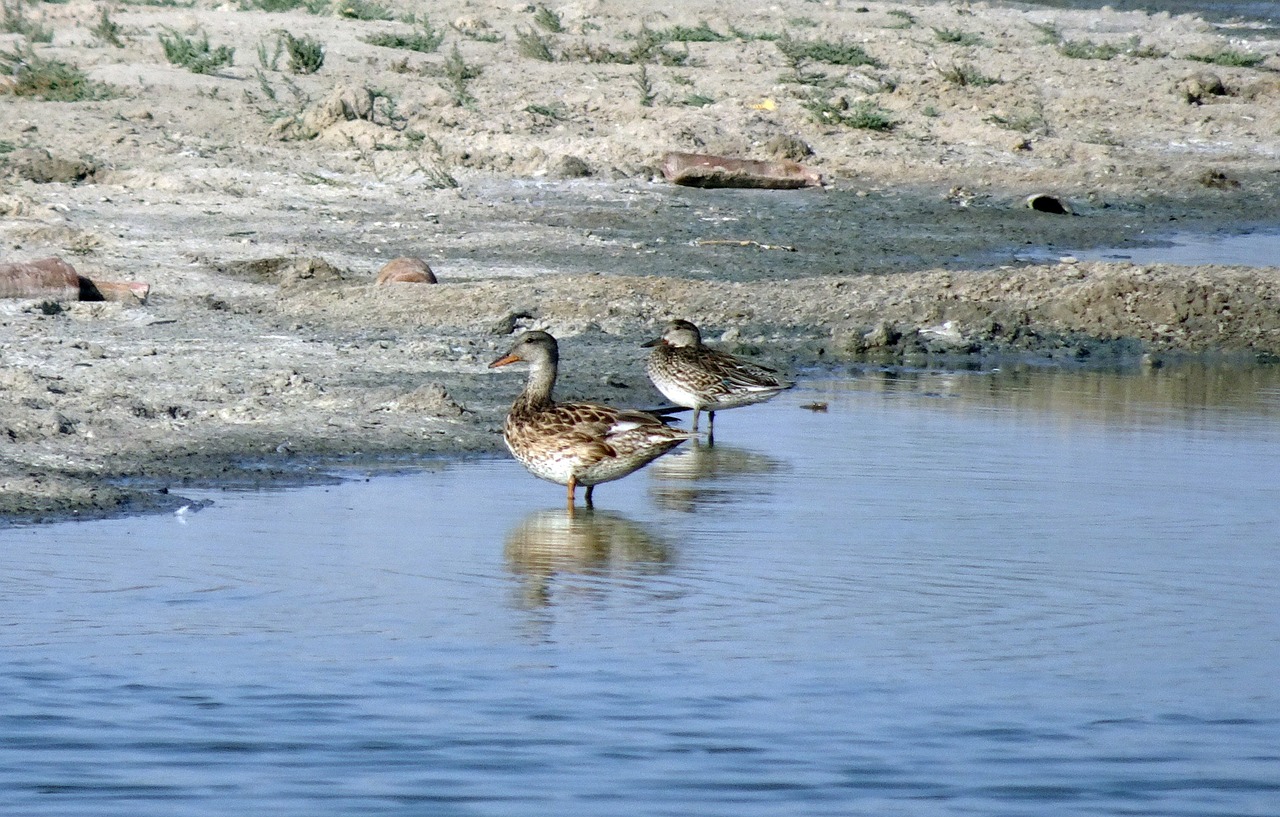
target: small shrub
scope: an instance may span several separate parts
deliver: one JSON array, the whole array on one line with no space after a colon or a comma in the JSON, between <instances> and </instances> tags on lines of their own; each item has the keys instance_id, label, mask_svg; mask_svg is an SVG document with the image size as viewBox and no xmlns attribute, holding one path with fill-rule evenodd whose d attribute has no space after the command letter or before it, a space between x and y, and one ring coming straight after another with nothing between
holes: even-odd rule
<instances>
[{"instance_id":1,"label":"small shrub","mask_svg":"<svg viewBox=\"0 0 1280 817\"><path fill-rule=\"evenodd\" d=\"M159 38L167 60L171 63L198 74L213 74L221 67L233 64L234 48L223 46L212 48L206 34L202 31L198 39L191 39L180 33L170 29L168 34L161 34Z\"/></svg>"},{"instance_id":2,"label":"small shrub","mask_svg":"<svg viewBox=\"0 0 1280 817\"><path fill-rule=\"evenodd\" d=\"M694 27L682 26L677 25L667 29L651 32L652 36L659 42L663 43L682 42L721 42L729 40L730 36L714 31L704 20Z\"/></svg>"},{"instance_id":3,"label":"small shrub","mask_svg":"<svg viewBox=\"0 0 1280 817\"><path fill-rule=\"evenodd\" d=\"M546 37L533 29L523 30L516 28L515 32L517 39L517 50L520 55L527 58L547 62L555 62L555 56L551 50L550 44Z\"/></svg>"},{"instance_id":4,"label":"small shrub","mask_svg":"<svg viewBox=\"0 0 1280 817\"><path fill-rule=\"evenodd\" d=\"M557 106L553 106L537 104L530 104L524 109L527 113L556 121L562 120L566 118L562 109Z\"/></svg>"},{"instance_id":5,"label":"small shrub","mask_svg":"<svg viewBox=\"0 0 1280 817\"><path fill-rule=\"evenodd\" d=\"M534 23L549 33L564 33L564 28L560 15L544 6L539 6L534 15Z\"/></svg>"},{"instance_id":6,"label":"small shrub","mask_svg":"<svg viewBox=\"0 0 1280 817\"><path fill-rule=\"evenodd\" d=\"M451 51L446 57L443 67L446 84L446 89L452 97L456 105L462 106L474 103L475 99L469 92L469 83L482 73L481 69L467 64L461 55L455 42Z\"/></svg>"},{"instance_id":7,"label":"small shrub","mask_svg":"<svg viewBox=\"0 0 1280 817\"><path fill-rule=\"evenodd\" d=\"M850 67L867 66L879 68L883 66L879 61L869 55L860 45L842 42L816 41L800 41L786 35L774 43L783 55L793 67L799 68L804 62L813 61Z\"/></svg>"},{"instance_id":8,"label":"small shrub","mask_svg":"<svg viewBox=\"0 0 1280 817\"><path fill-rule=\"evenodd\" d=\"M1227 67L1235 67L1254 68L1261 64L1265 59L1264 55L1253 54L1228 49L1224 49L1207 55L1189 55L1188 59L1195 61Z\"/></svg>"},{"instance_id":9,"label":"small shrub","mask_svg":"<svg viewBox=\"0 0 1280 817\"><path fill-rule=\"evenodd\" d=\"M1097 44L1090 40L1079 40L1075 41L1064 41L1058 44L1059 53L1066 57L1076 59L1086 59L1109 60L1124 52L1124 48L1115 44L1107 43Z\"/></svg>"},{"instance_id":10,"label":"small shrub","mask_svg":"<svg viewBox=\"0 0 1280 817\"><path fill-rule=\"evenodd\" d=\"M90 31L93 35L103 42L118 48L124 45L120 36L121 30L118 24L110 19L107 9L104 7L100 13L99 20Z\"/></svg>"},{"instance_id":11,"label":"small shrub","mask_svg":"<svg viewBox=\"0 0 1280 817\"><path fill-rule=\"evenodd\" d=\"M443 30L432 27L428 19L424 21L417 30L409 34L390 33L378 34L364 38L364 42L377 46L409 50L422 53L434 53L442 43L445 35Z\"/></svg>"},{"instance_id":12,"label":"small shrub","mask_svg":"<svg viewBox=\"0 0 1280 817\"><path fill-rule=\"evenodd\" d=\"M117 93L111 86L91 80L78 67L59 61L41 57L28 47L26 51L0 52L0 73L13 76L16 81L9 92L17 96L39 98L47 101L68 102L102 100L114 97Z\"/></svg>"},{"instance_id":13,"label":"small shrub","mask_svg":"<svg viewBox=\"0 0 1280 817\"><path fill-rule=\"evenodd\" d=\"M977 68L968 64L958 63L946 68L939 69L943 77L952 84L961 87L985 87L1000 83L1001 80L984 75Z\"/></svg>"},{"instance_id":14,"label":"small shrub","mask_svg":"<svg viewBox=\"0 0 1280 817\"><path fill-rule=\"evenodd\" d=\"M52 41L53 35L53 30L45 27L42 21L28 18L24 12L22 0L17 0L11 7L8 2L0 3L0 32L18 34L24 37L31 43L47 43Z\"/></svg>"},{"instance_id":15,"label":"small shrub","mask_svg":"<svg viewBox=\"0 0 1280 817\"><path fill-rule=\"evenodd\" d=\"M310 36L294 37L290 32L284 32L281 38L289 57L289 69L292 73L301 74L314 74L324 65L325 51L323 44Z\"/></svg>"},{"instance_id":16,"label":"small shrub","mask_svg":"<svg viewBox=\"0 0 1280 817\"><path fill-rule=\"evenodd\" d=\"M372 0L345 0L337 6L337 15L344 18L366 21L388 21L394 19L391 11L384 6Z\"/></svg>"},{"instance_id":17,"label":"small shrub","mask_svg":"<svg viewBox=\"0 0 1280 817\"><path fill-rule=\"evenodd\" d=\"M943 29L933 28L935 37L939 42L967 46L976 46L984 44L983 38L979 35L955 29Z\"/></svg>"},{"instance_id":18,"label":"small shrub","mask_svg":"<svg viewBox=\"0 0 1280 817\"><path fill-rule=\"evenodd\" d=\"M640 104L644 107L651 107L656 97L651 79L648 74L646 66L642 64L640 66L635 79L636 85L640 95Z\"/></svg>"},{"instance_id":19,"label":"small shrub","mask_svg":"<svg viewBox=\"0 0 1280 817\"><path fill-rule=\"evenodd\" d=\"M715 99L700 93L695 92L687 95L680 101L682 105L694 107L704 107L714 103Z\"/></svg>"},{"instance_id":20,"label":"small shrub","mask_svg":"<svg viewBox=\"0 0 1280 817\"><path fill-rule=\"evenodd\" d=\"M909 12L898 9L894 9L887 12L889 16L897 18L898 22L887 26L892 29L904 29L912 27L917 21L916 17Z\"/></svg>"},{"instance_id":21,"label":"small shrub","mask_svg":"<svg viewBox=\"0 0 1280 817\"><path fill-rule=\"evenodd\" d=\"M852 128L877 131L888 131L893 129L896 125L885 110L869 100L864 100L847 107L835 105L816 96L803 103L805 107L817 121L826 124L834 124Z\"/></svg>"},{"instance_id":22,"label":"small shrub","mask_svg":"<svg viewBox=\"0 0 1280 817\"><path fill-rule=\"evenodd\" d=\"M1041 24L1033 24L1033 27L1041 34L1038 43L1044 45L1056 45L1062 41L1062 37L1060 29L1054 23L1045 23Z\"/></svg>"},{"instance_id":23,"label":"small shrub","mask_svg":"<svg viewBox=\"0 0 1280 817\"><path fill-rule=\"evenodd\" d=\"M241 5L242 10L258 10L270 13L277 13L290 11L308 6L307 0L242 0Z\"/></svg>"}]
</instances>

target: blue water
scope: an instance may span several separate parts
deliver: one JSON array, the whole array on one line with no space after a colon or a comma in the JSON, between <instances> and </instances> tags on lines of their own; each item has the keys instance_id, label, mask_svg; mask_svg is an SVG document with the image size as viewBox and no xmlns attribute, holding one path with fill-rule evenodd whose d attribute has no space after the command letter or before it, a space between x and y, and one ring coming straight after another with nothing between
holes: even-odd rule
<instances>
[{"instance_id":1,"label":"blue water","mask_svg":"<svg viewBox=\"0 0 1280 817\"><path fill-rule=\"evenodd\" d=\"M0 814L70 817L221 815L1277 815L1280 798L1280 371L1164 369L1138 374L1014 371L975 373L856 372L851 378L807 381L770 404L719 414L716 447L696 446L596 492L597 511L566 516L559 487L535 480L506 458L432 463L412 474L355 476L341 485L262 493L205 492L212 506L172 515L1 529Z\"/></svg>"}]
</instances>

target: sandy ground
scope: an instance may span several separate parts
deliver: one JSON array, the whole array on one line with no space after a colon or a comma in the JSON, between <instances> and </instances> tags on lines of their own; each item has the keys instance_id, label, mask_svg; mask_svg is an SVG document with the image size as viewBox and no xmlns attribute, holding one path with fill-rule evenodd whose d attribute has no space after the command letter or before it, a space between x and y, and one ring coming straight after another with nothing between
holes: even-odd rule
<instances>
[{"instance_id":1,"label":"sandy ground","mask_svg":"<svg viewBox=\"0 0 1280 817\"><path fill-rule=\"evenodd\" d=\"M107 100L65 102L0 95L0 262L60 255L91 279L145 281L153 287L147 304L0 300L0 388L9 407L0 421L0 516L13 520L165 508L186 485L308 478L336 462L408 463L421 456L500 451L500 420L524 375L485 369L519 327L547 328L563 341L562 393L638 406L661 402L643 376L641 343L673 315L695 320L722 347L794 370L872 359L946 364L1013 354L1089 363L1180 353L1280 354L1280 270L1024 261L1017 249L1119 242L1138 234L1266 223L1280 203L1280 44L1186 16L1042 10L965 3L779 2L703 3L601 2L537 5L448 2L433 4L429 26L445 36L433 53L370 45L373 35L424 31L410 4L347 4L335 11L274 13L202 1L190 8L74 2L23 8L53 36L33 53L74 65L114 90ZM674 150L803 162L824 174L827 190L758 192L674 189L657 174L663 153ZM158 38L177 34L235 48L234 63L201 75L168 63ZM861 46L875 65L790 62L772 38L785 32L796 42ZM324 44L324 65L313 74L294 73L273 53L281 31ZM399 255L427 259L441 283L373 287L377 268ZM718 42L669 42L636 63L637 43L682 27L728 35ZM1255 67L1224 67L1190 59L1227 50L1267 56ZM1034 192L1059 196L1073 215L1034 213L1021 205ZM894 122L888 131L862 129L842 120L867 107ZM1070 58L1060 44L1114 46L1111 59ZM0 33L0 53L25 54L27 35ZM548 47L552 61L526 56L531 31ZM103 39L104 9L120 44Z\"/></svg>"}]
</instances>

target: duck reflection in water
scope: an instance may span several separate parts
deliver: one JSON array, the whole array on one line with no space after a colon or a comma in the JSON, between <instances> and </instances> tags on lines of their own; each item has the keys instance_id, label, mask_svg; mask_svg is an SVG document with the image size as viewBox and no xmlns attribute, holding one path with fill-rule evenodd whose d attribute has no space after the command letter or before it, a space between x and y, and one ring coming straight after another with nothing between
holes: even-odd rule
<instances>
[{"instance_id":1,"label":"duck reflection in water","mask_svg":"<svg viewBox=\"0 0 1280 817\"><path fill-rule=\"evenodd\" d=\"M748 489L745 484L749 478L780 473L790 468L787 463L760 453L737 447L694 441L677 453L664 458L651 467L652 483L650 491L658 505L668 510L692 512L705 505L729 504L760 496L766 489L757 479Z\"/></svg>"},{"instance_id":2,"label":"duck reflection in water","mask_svg":"<svg viewBox=\"0 0 1280 817\"><path fill-rule=\"evenodd\" d=\"M657 539L643 526L617 513L588 509L570 515L559 509L537 511L526 517L508 533L504 547L509 570L523 579L523 600L526 605L538 607L551 605L554 592L599 595L606 586L599 580L661 574L668 570L675 556L670 547Z\"/></svg>"}]
</instances>

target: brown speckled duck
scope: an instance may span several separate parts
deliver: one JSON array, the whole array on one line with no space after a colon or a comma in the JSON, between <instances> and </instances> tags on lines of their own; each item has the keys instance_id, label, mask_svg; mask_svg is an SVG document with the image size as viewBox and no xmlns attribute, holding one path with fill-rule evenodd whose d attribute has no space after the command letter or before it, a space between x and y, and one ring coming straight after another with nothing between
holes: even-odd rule
<instances>
[{"instance_id":1,"label":"brown speckled duck","mask_svg":"<svg viewBox=\"0 0 1280 817\"><path fill-rule=\"evenodd\" d=\"M662 336L642 345L653 348L647 364L647 373L656 388L674 404L695 410L691 428L696 432L700 412L704 410L709 413L709 435L714 434L714 417L716 411L763 402L792 387L793 383L777 377L774 370L754 364L704 345L698 327L686 320L673 320L667 326Z\"/></svg>"},{"instance_id":2,"label":"brown speckled duck","mask_svg":"<svg viewBox=\"0 0 1280 817\"><path fill-rule=\"evenodd\" d=\"M537 477L567 486L568 507L574 507L576 486L586 486L585 503L591 508L594 485L623 478L689 439L692 434L666 425L660 418L649 413L584 402L556 403L552 395L558 369L558 344L550 334L542 331L523 332L507 353L490 364L490 369L522 361L531 365L526 386L511 407L504 424L504 440L512 455Z\"/></svg>"}]
</instances>

